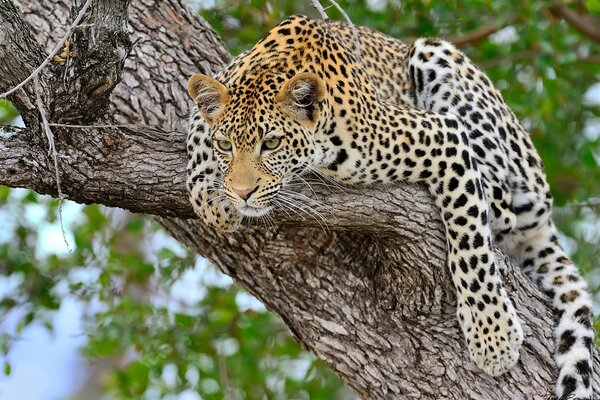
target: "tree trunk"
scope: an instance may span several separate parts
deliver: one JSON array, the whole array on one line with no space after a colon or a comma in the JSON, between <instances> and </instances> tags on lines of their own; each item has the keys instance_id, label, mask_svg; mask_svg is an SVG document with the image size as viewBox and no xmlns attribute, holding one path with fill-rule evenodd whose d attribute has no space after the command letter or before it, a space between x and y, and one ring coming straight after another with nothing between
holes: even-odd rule
<instances>
[{"instance_id":1,"label":"tree trunk","mask_svg":"<svg viewBox=\"0 0 600 400\"><path fill-rule=\"evenodd\" d=\"M67 198L81 203L98 203L152 214L177 239L212 262L282 318L298 342L321 358L364 399L551 399L555 380L552 312L546 298L530 280L499 254L507 265L506 284L523 323L526 337L518 366L498 379L486 375L471 362L456 318L454 289L445 265L446 242L438 213L424 187L409 185L372 189L315 188L316 197L328 206L319 211L329 220L324 228L312 220L292 215L276 215L276 227L244 226L234 234L217 234L194 218L185 188L185 132L190 103L184 86L188 76L198 72L210 74L223 67L231 57L215 32L180 0L134 0L128 9L129 26L124 25L126 0L95 0L73 39L78 53L63 66L53 61L38 77L49 122L57 124L124 124L128 127L72 128L53 126L62 190ZM9 89L33 71L61 36L84 2L77 0L72 12L66 0L21 0L18 13L9 0L0 0L0 90ZM34 84L30 83L10 97L23 116L27 128L4 127L5 135L0 137L0 184L30 188L40 193L57 195L55 173L36 102ZM597 367L593 380L598 391L600 380ZM600 358L596 348L596 366Z\"/></svg>"}]
</instances>

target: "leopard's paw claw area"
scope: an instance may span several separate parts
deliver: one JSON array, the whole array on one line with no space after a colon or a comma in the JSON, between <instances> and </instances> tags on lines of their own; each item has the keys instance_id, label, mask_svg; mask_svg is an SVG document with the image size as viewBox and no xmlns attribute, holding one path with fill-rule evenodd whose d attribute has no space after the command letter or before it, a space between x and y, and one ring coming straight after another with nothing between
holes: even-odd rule
<instances>
[{"instance_id":1,"label":"leopard's paw claw area","mask_svg":"<svg viewBox=\"0 0 600 400\"><path fill-rule=\"evenodd\" d=\"M472 360L489 375L498 376L508 371L518 362L521 345L523 341L522 328L511 306L508 311L504 311L502 307L492 306L487 309L480 310L475 306L465 305L459 307L459 317Z\"/></svg>"},{"instance_id":2,"label":"leopard's paw claw area","mask_svg":"<svg viewBox=\"0 0 600 400\"><path fill-rule=\"evenodd\" d=\"M220 232L230 233L237 231L241 223L242 217L236 210L230 207L221 207L214 209L206 208L202 210L202 220L209 226Z\"/></svg>"}]
</instances>

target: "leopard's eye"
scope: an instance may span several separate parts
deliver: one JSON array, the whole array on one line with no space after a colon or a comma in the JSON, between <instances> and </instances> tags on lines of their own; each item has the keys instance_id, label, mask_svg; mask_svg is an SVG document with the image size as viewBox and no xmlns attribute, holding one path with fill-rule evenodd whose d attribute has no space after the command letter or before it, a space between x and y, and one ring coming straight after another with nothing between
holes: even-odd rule
<instances>
[{"instance_id":1,"label":"leopard's eye","mask_svg":"<svg viewBox=\"0 0 600 400\"><path fill-rule=\"evenodd\" d=\"M218 149L222 151L223 152L227 153L231 152L232 148L232 144L231 141L222 139L224 140L217 140L216 144L217 144Z\"/></svg>"},{"instance_id":2,"label":"leopard's eye","mask_svg":"<svg viewBox=\"0 0 600 400\"><path fill-rule=\"evenodd\" d=\"M281 142L281 138L279 137L274 137L272 138L264 141L262 146L262 150L273 150L277 148L280 144Z\"/></svg>"}]
</instances>

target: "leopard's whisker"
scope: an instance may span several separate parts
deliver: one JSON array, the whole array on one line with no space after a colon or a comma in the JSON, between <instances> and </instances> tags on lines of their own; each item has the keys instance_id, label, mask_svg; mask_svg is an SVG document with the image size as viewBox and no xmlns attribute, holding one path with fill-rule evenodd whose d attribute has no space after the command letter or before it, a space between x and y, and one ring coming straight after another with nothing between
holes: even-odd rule
<instances>
[{"instance_id":1,"label":"leopard's whisker","mask_svg":"<svg viewBox=\"0 0 600 400\"><path fill-rule=\"evenodd\" d=\"M327 225L328 221L322 214L309 205L301 202L297 198L289 197L287 194L280 191L279 200L285 202L289 205L295 207L311 217L316 220L324 231L328 231L323 224Z\"/></svg>"},{"instance_id":2,"label":"leopard's whisker","mask_svg":"<svg viewBox=\"0 0 600 400\"><path fill-rule=\"evenodd\" d=\"M315 168L311 166L307 166L307 170L311 172L319 179L325 184L326 180L330 185L344 192L348 190L338 182L331 177L323 173Z\"/></svg>"},{"instance_id":3,"label":"leopard's whisker","mask_svg":"<svg viewBox=\"0 0 600 400\"><path fill-rule=\"evenodd\" d=\"M290 195L294 197L301 198L301 199L315 203L321 206L326 206L326 205L317 200L307 196L301 193L297 192L287 189L282 188L281 190L280 188L280 192Z\"/></svg>"},{"instance_id":4,"label":"leopard's whisker","mask_svg":"<svg viewBox=\"0 0 600 400\"><path fill-rule=\"evenodd\" d=\"M304 179L301 175L297 175L297 178L301 180L301 182L305 184L309 189L313 195L314 196L316 197L317 196L313 189L309 183L309 182Z\"/></svg>"},{"instance_id":5,"label":"leopard's whisker","mask_svg":"<svg viewBox=\"0 0 600 400\"><path fill-rule=\"evenodd\" d=\"M293 211L297 210L303 214L296 213L299 215L302 215L304 220L310 218L315 218L315 216L308 211L307 212L307 208L305 205L295 201L294 199L290 199L280 195L278 198L278 201L285 205L289 206Z\"/></svg>"},{"instance_id":6,"label":"leopard's whisker","mask_svg":"<svg viewBox=\"0 0 600 400\"><path fill-rule=\"evenodd\" d=\"M316 195L312 187L313 185L319 187L323 187L329 190L329 191L333 191L335 187L324 182L320 180L311 179L307 179L301 178L303 180L296 180L295 177L290 180L286 182L284 187L289 187L308 186L310 191Z\"/></svg>"},{"instance_id":7,"label":"leopard's whisker","mask_svg":"<svg viewBox=\"0 0 600 400\"><path fill-rule=\"evenodd\" d=\"M291 216L285 207L276 200L278 199L274 199L273 202L273 206L274 210L283 212L289 217L287 218L291 218Z\"/></svg>"},{"instance_id":8,"label":"leopard's whisker","mask_svg":"<svg viewBox=\"0 0 600 400\"><path fill-rule=\"evenodd\" d=\"M295 207L293 207L287 204L287 202L283 202L281 199L277 199L275 200L274 200L278 205L282 207L283 210L288 210L294 213L304 221L308 219L307 218L296 210ZM290 214L286 212L290 218L292 218Z\"/></svg>"},{"instance_id":9,"label":"leopard's whisker","mask_svg":"<svg viewBox=\"0 0 600 400\"><path fill-rule=\"evenodd\" d=\"M317 207L320 209L324 208L327 210L322 210L334 217L330 210L334 209L332 206L323 203L318 200L311 198L300 193L288 190L282 189L279 191L288 196L296 199L300 201L305 201L313 204L313 207Z\"/></svg>"},{"instance_id":10,"label":"leopard's whisker","mask_svg":"<svg viewBox=\"0 0 600 400\"><path fill-rule=\"evenodd\" d=\"M273 217L269 214L266 214L262 216L269 227L274 228L276 228L276 225Z\"/></svg>"}]
</instances>

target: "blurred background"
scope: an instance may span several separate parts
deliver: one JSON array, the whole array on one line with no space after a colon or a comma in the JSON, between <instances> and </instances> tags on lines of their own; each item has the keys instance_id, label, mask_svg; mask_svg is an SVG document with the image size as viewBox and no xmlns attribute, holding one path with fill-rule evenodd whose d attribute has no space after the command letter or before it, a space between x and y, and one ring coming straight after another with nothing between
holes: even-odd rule
<instances>
[{"instance_id":1,"label":"blurred background","mask_svg":"<svg viewBox=\"0 0 600 400\"><path fill-rule=\"evenodd\" d=\"M352 399L356 397L324 365L293 343L281 321L207 262L184 249L147 216L95 205L84 206L66 201L62 204L62 228L58 217L59 205L56 200L22 189L0 188L0 398L26 400L86 399ZM527 129L543 159L555 199L555 217L561 232L561 241L587 279L595 297L595 314L600 314L600 46L574 28L549 7L549 1L491 0L439 1L357 0L339 2L355 24L367 25L401 39L432 35L451 39L488 74ZM189 2L219 32L234 55L250 47L273 26L290 14L300 13L318 17L309 0L269 1L206 0ZM569 8L600 19L600 0L574 1ZM0 124L21 124L17 111L6 101L0 103ZM344 19L334 8L329 8L329 18Z\"/></svg>"}]
</instances>

